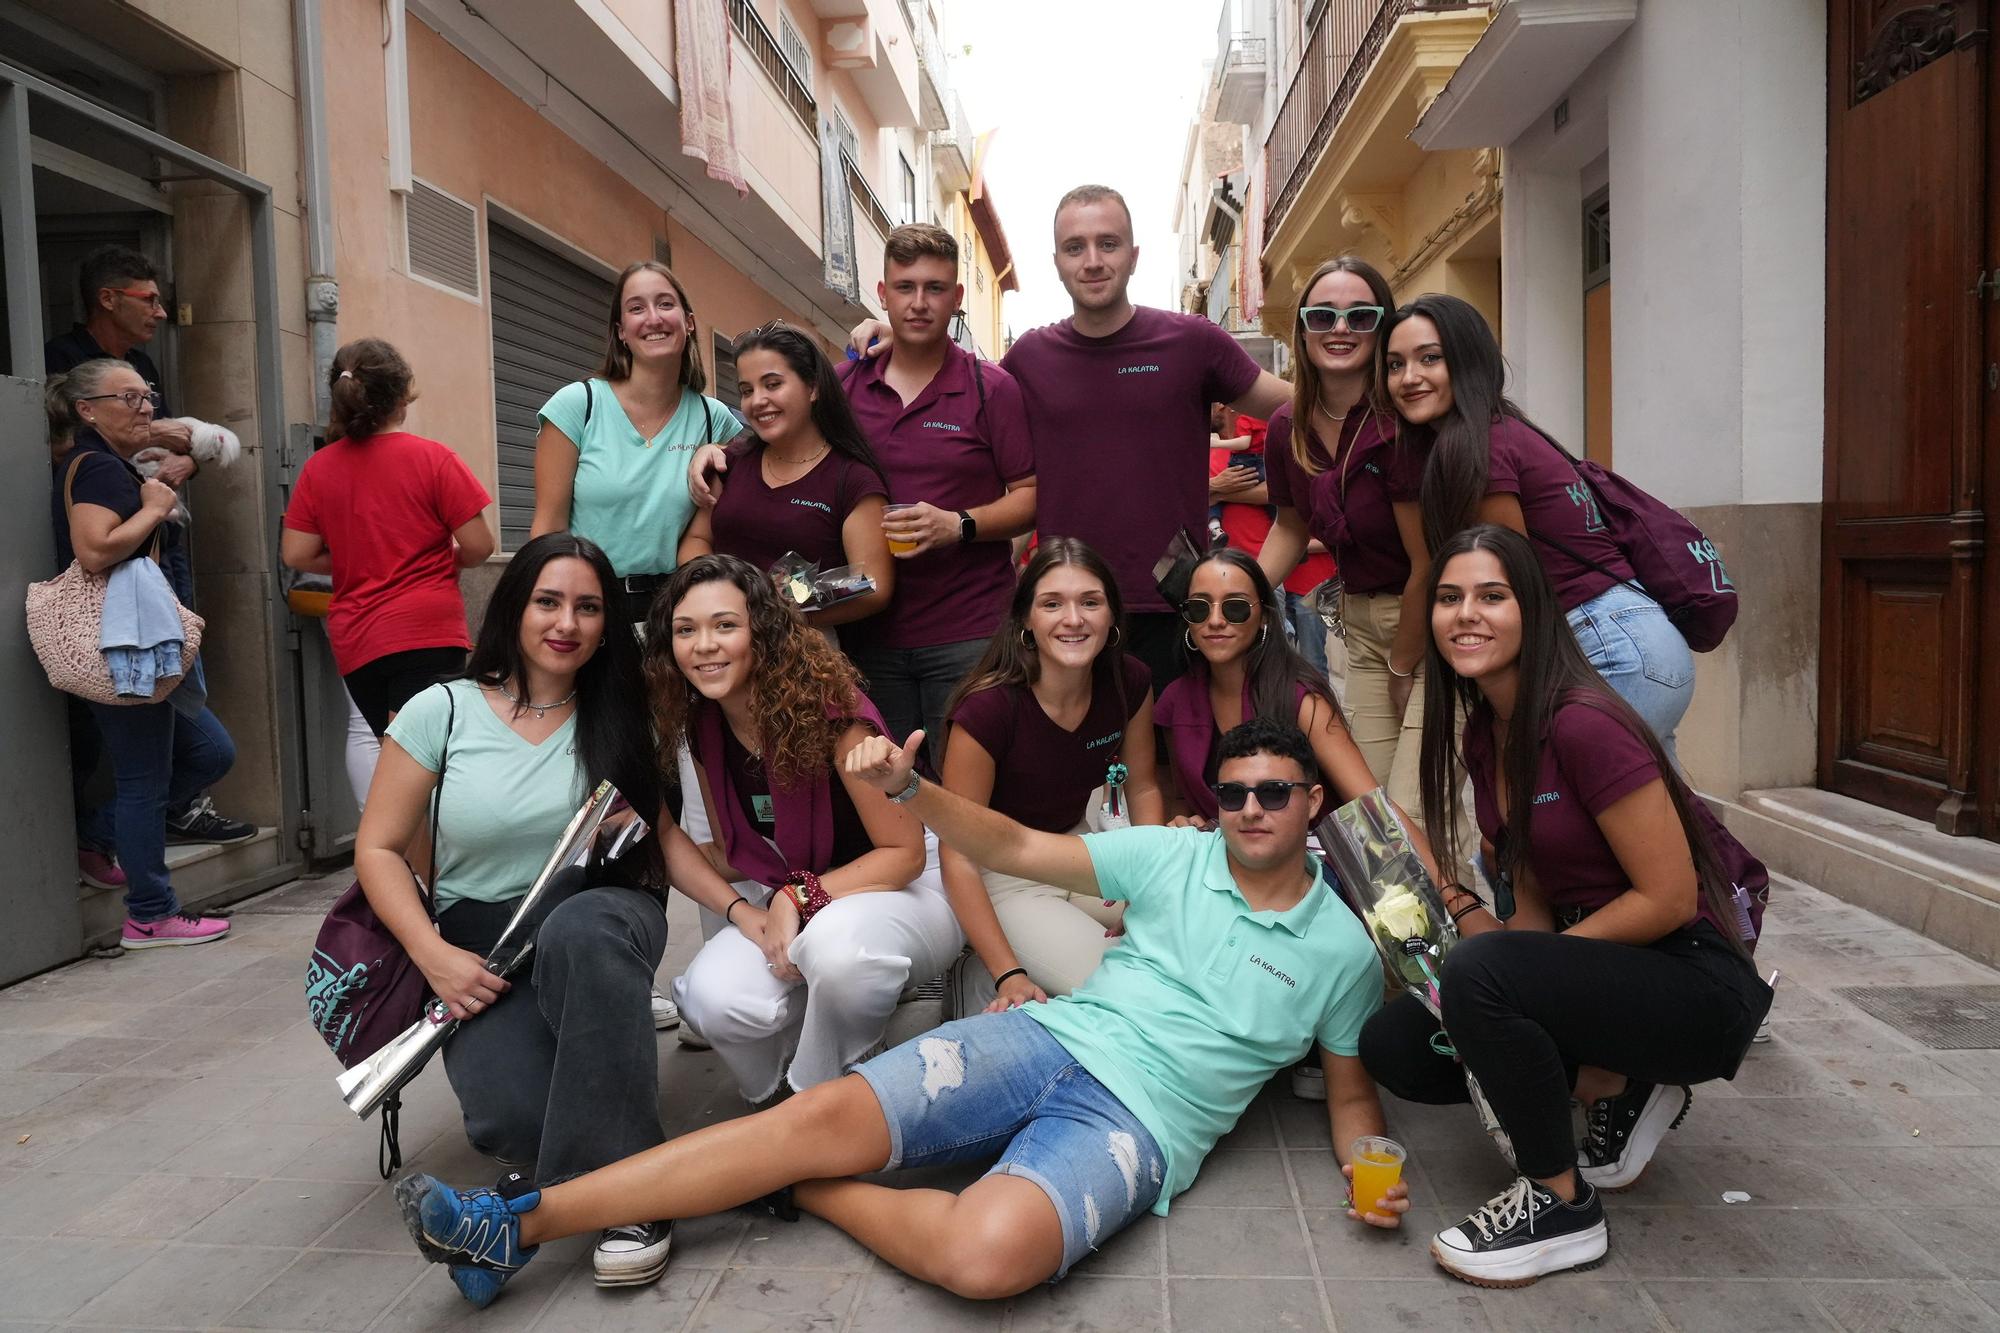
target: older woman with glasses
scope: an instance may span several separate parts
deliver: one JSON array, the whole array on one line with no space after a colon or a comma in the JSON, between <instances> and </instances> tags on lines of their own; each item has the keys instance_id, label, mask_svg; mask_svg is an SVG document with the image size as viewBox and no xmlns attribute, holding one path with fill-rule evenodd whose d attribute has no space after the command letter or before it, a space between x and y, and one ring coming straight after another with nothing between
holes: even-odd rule
<instances>
[{"instance_id":1,"label":"older woman with glasses","mask_svg":"<svg viewBox=\"0 0 2000 1333\"><path fill-rule=\"evenodd\" d=\"M165 702L116 706L88 703L115 771L114 840L126 880L126 918L120 940L127 949L204 943L227 934L228 922L183 911L172 889L165 861L167 811L221 778L233 765L236 749L221 723L208 708ZM130 459L151 444L154 394L140 374L124 361L97 357L49 380L52 408L66 417L74 431L74 443L56 465L50 512L59 564L75 561L92 574L105 574L125 560L148 557L158 536L162 553L182 536L167 520L175 505L175 489L156 479L142 479Z\"/></svg>"}]
</instances>

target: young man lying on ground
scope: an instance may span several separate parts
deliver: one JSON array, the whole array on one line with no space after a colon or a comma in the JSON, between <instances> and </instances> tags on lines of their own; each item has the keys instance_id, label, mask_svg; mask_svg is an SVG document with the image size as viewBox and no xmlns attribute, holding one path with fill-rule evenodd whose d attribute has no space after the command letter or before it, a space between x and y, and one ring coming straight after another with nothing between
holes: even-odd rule
<instances>
[{"instance_id":1,"label":"young man lying on ground","mask_svg":"<svg viewBox=\"0 0 2000 1333\"><path fill-rule=\"evenodd\" d=\"M427 1259L508 1274L525 1264L542 1242L638 1219L673 1219L712 1213L762 1198L828 1219L903 1271L969 1298L1002 1298L1058 1277L1147 1209L1163 1214L1270 1076L1295 1064L1316 1041L1323 1052L1334 1150L1343 1163L1354 1139L1384 1129L1379 1100L1356 1055L1358 1034L1382 997L1381 970L1368 940L1304 846L1321 791L1309 742L1293 726L1260 718L1233 729L1219 747L1220 830L1143 827L1082 836L1037 833L914 775L920 732L899 747L879 736L857 745L846 764L892 800L909 803L942 840L983 867L1127 903L1124 940L1074 995L949 1023L762 1113L703 1129L578 1178L509 1200L490 1189L459 1191L421 1174L403 1178L396 1190L407 1223ZM887 1187L850 1178L885 1169L997 1158L990 1172L961 1193ZM1349 1217L1393 1229L1408 1206L1399 1186L1377 1211Z\"/></svg>"}]
</instances>

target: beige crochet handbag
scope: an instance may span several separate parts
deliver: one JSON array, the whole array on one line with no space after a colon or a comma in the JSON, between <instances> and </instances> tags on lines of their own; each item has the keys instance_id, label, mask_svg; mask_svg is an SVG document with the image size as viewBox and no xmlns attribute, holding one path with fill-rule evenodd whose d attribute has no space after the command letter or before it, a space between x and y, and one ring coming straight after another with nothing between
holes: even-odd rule
<instances>
[{"instance_id":1,"label":"beige crochet handbag","mask_svg":"<svg viewBox=\"0 0 2000 1333\"><path fill-rule=\"evenodd\" d=\"M183 605L179 609L184 631L182 674L161 678L150 698L117 695L100 645L101 627L109 575L92 575L74 560L59 576L27 586L26 621L31 644L53 687L92 702L114 705L159 703L182 683L199 650L205 622ZM73 507L73 481L83 457L74 458L64 478L65 516ZM148 558L159 561L164 533L156 528Z\"/></svg>"}]
</instances>

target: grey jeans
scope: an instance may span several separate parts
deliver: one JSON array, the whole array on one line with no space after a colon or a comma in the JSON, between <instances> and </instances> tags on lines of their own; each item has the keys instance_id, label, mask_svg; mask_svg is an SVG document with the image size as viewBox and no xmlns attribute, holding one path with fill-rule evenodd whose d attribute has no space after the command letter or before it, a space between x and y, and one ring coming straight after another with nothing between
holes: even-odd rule
<instances>
[{"instance_id":1,"label":"grey jeans","mask_svg":"<svg viewBox=\"0 0 2000 1333\"><path fill-rule=\"evenodd\" d=\"M935 770L941 771L944 745L945 709L953 690L982 657L990 640L984 638L910 649L861 648L850 654L865 679L867 696L878 708L898 744L920 725L926 730L926 749Z\"/></svg>"},{"instance_id":2,"label":"grey jeans","mask_svg":"<svg viewBox=\"0 0 2000 1333\"><path fill-rule=\"evenodd\" d=\"M668 939L664 910L657 898L636 889L612 886L581 890L556 905L539 929L532 965L512 978L512 987L490 1010L459 1026L444 1049L445 1072L459 1101L469 1141L482 1153L526 1167L539 1187L558 1183L664 1142L658 1099L658 1052L648 997ZM440 931L448 942L484 955L503 931L517 901L493 904L461 900L439 916Z\"/></svg>"}]
</instances>

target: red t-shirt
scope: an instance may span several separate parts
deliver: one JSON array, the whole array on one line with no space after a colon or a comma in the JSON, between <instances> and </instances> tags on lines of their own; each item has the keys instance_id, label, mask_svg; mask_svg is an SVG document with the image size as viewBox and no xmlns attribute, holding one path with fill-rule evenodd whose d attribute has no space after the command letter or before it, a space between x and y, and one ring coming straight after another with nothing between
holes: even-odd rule
<instances>
[{"instance_id":1,"label":"red t-shirt","mask_svg":"<svg viewBox=\"0 0 2000 1333\"><path fill-rule=\"evenodd\" d=\"M1237 454L1224 449L1211 449L1209 475L1214 477L1232 465L1251 457L1261 460L1267 488L1274 484L1281 464L1267 453L1267 441L1276 438L1288 448L1289 432L1278 434L1279 416L1268 423L1246 415L1237 416L1236 432L1249 436L1251 446ZM1220 522L1232 545L1256 557L1260 552L1274 522L1276 497L1273 491L1271 506L1225 501L1220 504ZM1283 584L1284 590L1300 596L1310 592L1337 572L1333 554L1321 552L1306 555ZM1289 407L1279 409L1285 421L1289 422Z\"/></svg>"},{"instance_id":2,"label":"red t-shirt","mask_svg":"<svg viewBox=\"0 0 2000 1333\"><path fill-rule=\"evenodd\" d=\"M436 441L399 431L331 443L313 454L302 469L283 520L285 528L321 536L331 557L333 586L327 629L338 670L345 675L387 654L423 648L470 647L451 534L492 504L491 496L452 449Z\"/></svg>"},{"instance_id":3,"label":"red t-shirt","mask_svg":"<svg viewBox=\"0 0 2000 1333\"><path fill-rule=\"evenodd\" d=\"M1103 339L1080 335L1069 320L1031 330L1016 341L1002 362L1025 392L1037 475L1037 530L1041 535L1077 537L1092 546L1111 566L1129 612L1169 612L1151 572L1180 529L1201 546L1209 510L1205 469L1211 404L1235 401L1255 387L1260 368L1225 330L1202 316L1138 307L1125 327Z\"/></svg>"}]
</instances>

